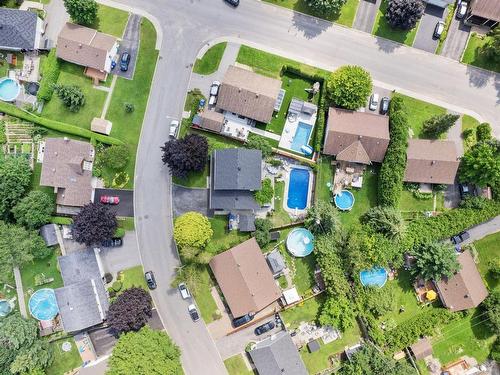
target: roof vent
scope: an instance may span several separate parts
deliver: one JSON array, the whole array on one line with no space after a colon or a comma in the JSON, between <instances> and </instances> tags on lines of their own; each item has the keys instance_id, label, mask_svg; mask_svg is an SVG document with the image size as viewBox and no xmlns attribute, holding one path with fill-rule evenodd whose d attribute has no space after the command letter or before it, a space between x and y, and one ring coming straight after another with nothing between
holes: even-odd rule
<instances>
[{"instance_id":1,"label":"roof vent","mask_svg":"<svg viewBox=\"0 0 500 375\"><path fill-rule=\"evenodd\" d=\"M52 168L52 172L55 173L56 171L56 169L54 168Z\"/></svg>"},{"instance_id":2,"label":"roof vent","mask_svg":"<svg viewBox=\"0 0 500 375\"><path fill-rule=\"evenodd\" d=\"M359 135L358 138L359 139L361 140L363 137L362 135Z\"/></svg>"},{"instance_id":3,"label":"roof vent","mask_svg":"<svg viewBox=\"0 0 500 375\"><path fill-rule=\"evenodd\" d=\"M57 156L58 154L57 150L56 152L55 150L54 155Z\"/></svg>"},{"instance_id":4,"label":"roof vent","mask_svg":"<svg viewBox=\"0 0 500 375\"><path fill-rule=\"evenodd\" d=\"M259 94L257 92L256 94L256 98L259 98Z\"/></svg>"},{"instance_id":5,"label":"roof vent","mask_svg":"<svg viewBox=\"0 0 500 375\"><path fill-rule=\"evenodd\" d=\"M238 171L241 171L241 167L239 165L237 168Z\"/></svg>"},{"instance_id":6,"label":"roof vent","mask_svg":"<svg viewBox=\"0 0 500 375\"><path fill-rule=\"evenodd\" d=\"M431 161L431 165L433 165L437 162L434 160L433 160Z\"/></svg>"}]
</instances>

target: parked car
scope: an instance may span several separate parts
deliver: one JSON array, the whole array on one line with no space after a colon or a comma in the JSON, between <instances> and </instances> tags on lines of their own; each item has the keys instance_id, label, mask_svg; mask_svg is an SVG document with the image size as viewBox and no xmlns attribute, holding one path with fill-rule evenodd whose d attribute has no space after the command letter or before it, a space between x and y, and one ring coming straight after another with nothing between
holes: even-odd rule
<instances>
[{"instance_id":1,"label":"parked car","mask_svg":"<svg viewBox=\"0 0 500 375\"><path fill-rule=\"evenodd\" d=\"M274 322L270 321L266 323L255 328L255 331L254 331L257 336L269 331L273 329L275 326Z\"/></svg>"},{"instance_id":2,"label":"parked car","mask_svg":"<svg viewBox=\"0 0 500 375\"><path fill-rule=\"evenodd\" d=\"M456 245L457 244L459 244L465 241L470 238L470 234L466 231L464 231L450 238L451 242Z\"/></svg>"},{"instance_id":3,"label":"parked car","mask_svg":"<svg viewBox=\"0 0 500 375\"><path fill-rule=\"evenodd\" d=\"M104 204L115 205L119 204L120 200L118 196L110 196L104 195L100 197L100 202Z\"/></svg>"},{"instance_id":4,"label":"parked car","mask_svg":"<svg viewBox=\"0 0 500 375\"><path fill-rule=\"evenodd\" d=\"M157 287L153 271L147 271L145 274L145 279L149 289L156 289Z\"/></svg>"},{"instance_id":5,"label":"parked car","mask_svg":"<svg viewBox=\"0 0 500 375\"><path fill-rule=\"evenodd\" d=\"M371 95L369 103L369 109L373 111L374 111L377 109L379 101L379 95L375 93Z\"/></svg>"},{"instance_id":6,"label":"parked car","mask_svg":"<svg viewBox=\"0 0 500 375\"><path fill-rule=\"evenodd\" d=\"M435 39L439 39L444 31L445 25L446 24L442 21L438 21L435 27L434 31L433 36Z\"/></svg>"},{"instance_id":7,"label":"parked car","mask_svg":"<svg viewBox=\"0 0 500 375\"><path fill-rule=\"evenodd\" d=\"M460 1L457 7L456 16L457 19L462 19L465 17L467 10L467 6L468 6L467 2L463 1Z\"/></svg>"},{"instance_id":8,"label":"parked car","mask_svg":"<svg viewBox=\"0 0 500 375\"><path fill-rule=\"evenodd\" d=\"M239 0L225 0L226 2L234 7L237 7L239 4Z\"/></svg>"},{"instance_id":9,"label":"parked car","mask_svg":"<svg viewBox=\"0 0 500 375\"><path fill-rule=\"evenodd\" d=\"M461 198L462 199L466 198L466 197L471 195L471 191L468 185L466 184L459 184L459 190Z\"/></svg>"},{"instance_id":10,"label":"parked car","mask_svg":"<svg viewBox=\"0 0 500 375\"><path fill-rule=\"evenodd\" d=\"M194 322L198 321L200 318L199 314L195 305L194 304L190 304L188 307L188 311L191 317Z\"/></svg>"},{"instance_id":11,"label":"parked car","mask_svg":"<svg viewBox=\"0 0 500 375\"><path fill-rule=\"evenodd\" d=\"M390 100L388 97L384 97L381 99L380 108L380 114L384 115L388 112L389 108Z\"/></svg>"},{"instance_id":12,"label":"parked car","mask_svg":"<svg viewBox=\"0 0 500 375\"><path fill-rule=\"evenodd\" d=\"M111 68L112 70L116 67L118 59L119 59L119 55L117 53L112 59L111 64Z\"/></svg>"},{"instance_id":13,"label":"parked car","mask_svg":"<svg viewBox=\"0 0 500 375\"><path fill-rule=\"evenodd\" d=\"M178 286L178 288L180 292L182 298L185 299L191 298L191 295L185 283L180 283Z\"/></svg>"},{"instance_id":14,"label":"parked car","mask_svg":"<svg viewBox=\"0 0 500 375\"><path fill-rule=\"evenodd\" d=\"M120 70L123 71L127 71L129 66L130 60L131 59L130 54L126 51L124 51L121 56L120 61Z\"/></svg>"},{"instance_id":15,"label":"parked car","mask_svg":"<svg viewBox=\"0 0 500 375\"><path fill-rule=\"evenodd\" d=\"M254 316L255 315L247 314L246 315L233 319L232 324L233 322L233 327L236 328L241 326L253 320Z\"/></svg>"},{"instance_id":16,"label":"parked car","mask_svg":"<svg viewBox=\"0 0 500 375\"><path fill-rule=\"evenodd\" d=\"M206 103L206 100L203 98L199 100L198 110L199 108L199 110L203 109Z\"/></svg>"},{"instance_id":17,"label":"parked car","mask_svg":"<svg viewBox=\"0 0 500 375\"><path fill-rule=\"evenodd\" d=\"M123 245L123 240L120 238L113 238L111 239L110 239L102 241L101 246L104 247L119 247Z\"/></svg>"},{"instance_id":18,"label":"parked car","mask_svg":"<svg viewBox=\"0 0 500 375\"><path fill-rule=\"evenodd\" d=\"M211 95L209 98L209 102L207 103L211 106L214 106L215 105L217 101L217 97L215 95Z\"/></svg>"},{"instance_id":19,"label":"parked car","mask_svg":"<svg viewBox=\"0 0 500 375\"><path fill-rule=\"evenodd\" d=\"M214 81L211 86L210 89L210 95L217 96L218 94L219 88L221 84L219 81Z\"/></svg>"},{"instance_id":20,"label":"parked car","mask_svg":"<svg viewBox=\"0 0 500 375\"><path fill-rule=\"evenodd\" d=\"M175 138L177 133L177 130L179 126L179 121L177 120L172 120L170 124L169 132L169 136L172 138Z\"/></svg>"}]
</instances>

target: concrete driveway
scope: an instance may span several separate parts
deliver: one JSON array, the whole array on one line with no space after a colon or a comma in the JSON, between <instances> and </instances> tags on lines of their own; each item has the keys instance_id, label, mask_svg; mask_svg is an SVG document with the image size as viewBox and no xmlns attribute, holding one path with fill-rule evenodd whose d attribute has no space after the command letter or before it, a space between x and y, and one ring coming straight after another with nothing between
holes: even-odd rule
<instances>
[{"instance_id":1,"label":"concrete driveway","mask_svg":"<svg viewBox=\"0 0 500 375\"><path fill-rule=\"evenodd\" d=\"M128 217L133 217L134 215L133 194L133 190L119 189L111 189L99 188L95 189L94 202L99 202L101 196L115 196L119 197L120 201L119 205L110 205L111 209L115 210L117 216Z\"/></svg>"},{"instance_id":2,"label":"concrete driveway","mask_svg":"<svg viewBox=\"0 0 500 375\"><path fill-rule=\"evenodd\" d=\"M465 25L461 20L459 20L454 16L449 28L446 40L445 40L443 48L441 55L451 58L455 60L460 61L463 52L466 46L467 42L470 32L470 27Z\"/></svg>"},{"instance_id":3,"label":"concrete driveway","mask_svg":"<svg viewBox=\"0 0 500 375\"><path fill-rule=\"evenodd\" d=\"M378 108L374 111L369 110L369 105L370 97L368 97L366 105L363 110L368 113L379 114L380 106L380 102L383 97L387 97L391 98L393 93L391 90L385 88L373 86L372 94L376 94L375 93L379 95L379 101Z\"/></svg>"},{"instance_id":4,"label":"concrete driveway","mask_svg":"<svg viewBox=\"0 0 500 375\"><path fill-rule=\"evenodd\" d=\"M119 60L117 65L112 72L114 74L127 79L133 79L135 68L137 56L139 51L140 31L141 17L136 14L131 14L128 20L118 52L119 56L125 51L128 51L130 55L130 61L129 66L127 71L121 71L119 65Z\"/></svg>"},{"instance_id":5,"label":"concrete driveway","mask_svg":"<svg viewBox=\"0 0 500 375\"><path fill-rule=\"evenodd\" d=\"M175 217L182 215L184 213L192 211L198 212L208 217L208 196L209 192L208 189L198 188L189 188L173 184L172 188L173 200L173 212Z\"/></svg>"},{"instance_id":6,"label":"concrete driveway","mask_svg":"<svg viewBox=\"0 0 500 375\"><path fill-rule=\"evenodd\" d=\"M414 47L431 53L435 53L439 40L433 37L433 33L436 25L438 21L443 20L446 16L448 10L432 5L428 4L425 9L424 13L420 21L419 27L417 32L413 46Z\"/></svg>"},{"instance_id":7,"label":"concrete driveway","mask_svg":"<svg viewBox=\"0 0 500 375\"><path fill-rule=\"evenodd\" d=\"M120 247L113 247L109 248L105 247L101 247L100 255L103 266L105 272L115 274L119 271L141 265L140 257L138 249L135 231L127 231L123 239L123 245Z\"/></svg>"},{"instance_id":8,"label":"concrete driveway","mask_svg":"<svg viewBox=\"0 0 500 375\"><path fill-rule=\"evenodd\" d=\"M353 28L370 33L372 32L373 26L375 21L376 15L381 3L381 0L360 0L353 25Z\"/></svg>"}]
</instances>

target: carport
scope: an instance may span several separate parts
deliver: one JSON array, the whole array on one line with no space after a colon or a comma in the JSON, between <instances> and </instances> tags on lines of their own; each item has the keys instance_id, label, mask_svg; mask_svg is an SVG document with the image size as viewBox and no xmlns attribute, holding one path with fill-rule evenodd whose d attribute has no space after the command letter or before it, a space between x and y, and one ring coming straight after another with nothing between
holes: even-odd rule
<instances>
[{"instance_id":1,"label":"carport","mask_svg":"<svg viewBox=\"0 0 500 375\"><path fill-rule=\"evenodd\" d=\"M96 188L94 196L94 202L99 202L101 196L115 196L119 197L120 201L119 205L110 205L110 209L111 208L116 211L117 216L128 217L134 217L133 190L118 189L114 189Z\"/></svg>"}]
</instances>

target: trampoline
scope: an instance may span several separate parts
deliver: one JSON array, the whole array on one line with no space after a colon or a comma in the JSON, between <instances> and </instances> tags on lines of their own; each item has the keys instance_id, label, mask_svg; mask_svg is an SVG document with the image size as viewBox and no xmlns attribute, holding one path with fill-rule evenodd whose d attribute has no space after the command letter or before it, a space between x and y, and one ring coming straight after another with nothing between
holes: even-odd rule
<instances>
[{"instance_id":1,"label":"trampoline","mask_svg":"<svg viewBox=\"0 0 500 375\"><path fill-rule=\"evenodd\" d=\"M384 286L387 280L388 275L386 269L379 267L375 267L369 270L365 270L360 272L360 280L362 285L370 287L376 287L380 288Z\"/></svg>"},{"instance_id":2,"label":"trampoline","mask_svg":"<svg viewBox=\"0 0 500 375\"><path fill-rule=\"evenodd\" d=\"M30 298L28 304L31 315L38 320L42 321L45 320L51 320L57 315L59 311L54 291L53 289L46 288L37 290Z\"/></svg>"},{"instance_id":3,"label":"trampoline","mask_svg":"<svg viewBox=\"0 0 500 375\"><path fill-rule=\"evenodd\" d=\"M314 236L310 231L305 228L296 228L289 233L286 242L286 246L290 253L296 257L304 257L308 255L313 251L314 247L313 240L314 242Z\"/></svg>"}]
</instances>

